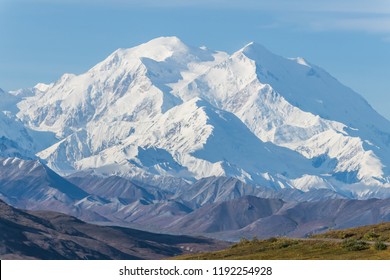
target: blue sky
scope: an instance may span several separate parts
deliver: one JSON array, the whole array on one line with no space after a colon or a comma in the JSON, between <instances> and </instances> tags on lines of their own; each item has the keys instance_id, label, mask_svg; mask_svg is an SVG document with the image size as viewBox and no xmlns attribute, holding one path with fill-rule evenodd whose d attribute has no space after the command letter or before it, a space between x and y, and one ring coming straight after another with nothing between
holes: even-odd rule
<instances>
[{"instance_id":1,"label":"blue sky","mask_svg":"<svg viewBox=\"0 0 390 280\"><path fill-rule=\"evenodd\" d=\"M167 0L163 1L149 0L110 0L0 0L0 87L7 90L33 86L39 82L49 83L56 80L65 72L78 74L84 72L118 48L127 48L160 36L174 35L180 37L185 43L195 46L205 45L212 49L221 50L232 53L251 41L255 41L264 45L273 52L286 57L302 56L309 61L324 68L342 82L364 96L375 109L390 119L390 0L326 0L276 0L272 1L256 0L231 1L227 0Z\"/></svg>"}]
</instances>

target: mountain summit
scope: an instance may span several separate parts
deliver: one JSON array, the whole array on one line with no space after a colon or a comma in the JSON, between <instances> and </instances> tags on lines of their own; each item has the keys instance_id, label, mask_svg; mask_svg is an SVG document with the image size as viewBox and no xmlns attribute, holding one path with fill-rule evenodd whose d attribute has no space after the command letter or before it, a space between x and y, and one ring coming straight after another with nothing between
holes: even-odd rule
<instances>
[{"instance_id":1,"label":"mountain summit","mask_svg":"<svg viewBox=\"0 0 390 280\"><path fill-rule=\"evenodd\" d=\"M232 54L188 46L175 37L162 37L129 49L119 49L82 75L65 74L57 81L49 85L40 84L33 88L7 94L13 99L15 121L23 124L27 130L54 133L57 139L38 150L36 155L59 174L92 171L102 176L116 175L158 185L168 182L175 184L181 180L190 181L211 176L235 177L248 183L279 189L291 188L306 191L312 189L329 189L351 197L390 197L390 122L378 114L361 96L339 82L324 70L302 58L288 59L274 54L259 44L252 43ZM40 141L31 136L32 147Z\"/></svg>"}]
</instances>

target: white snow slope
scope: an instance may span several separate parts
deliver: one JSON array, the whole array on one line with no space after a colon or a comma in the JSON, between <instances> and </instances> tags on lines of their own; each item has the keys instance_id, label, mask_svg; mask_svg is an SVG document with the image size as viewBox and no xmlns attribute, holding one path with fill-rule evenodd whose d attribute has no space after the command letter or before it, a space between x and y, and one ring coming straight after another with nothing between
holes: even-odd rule
<instances>
[{"instance_id":1,"label":"white snow slope","mask_svg":"<svg viewBox=\"0 0 390 280\"><path fill-rule=\"evenodd\" d=\"M15 157L27 159L31 159L36 158L35 153L51 145L57 141L53 133L34 131L26 127L15 115L17 111L16 104L22 99L9 93L7 93L0 89L0 157L6 158L9 157Z\"/></svg>"},{"instance_id":2,"label":"white snow slope","mask_svg":"<svg viewBox=\"0 0 390 280\"><path fill-rule=\"evenodd\" d=\"M16 103L16 117L30 130L55 133L59 141L36 154L52 168L62 174L91 169L102 175L117 175L155 182L167 177L182 178L188 181L214 175L232 176L247 182L275 188L296 188L305 191L315 188L327 188L359 198L390 196L390 122L381 116L359 95L343 85L325 71L301 58L287 59L273 54L260 45L251 43L232 55L188 46L175 37L162 37L129 49L120 49L82 75L65 74L55 83L48 85L39 84L33 89L16 91L11 94L19 99Z\"/></svg>"}]
</instances>

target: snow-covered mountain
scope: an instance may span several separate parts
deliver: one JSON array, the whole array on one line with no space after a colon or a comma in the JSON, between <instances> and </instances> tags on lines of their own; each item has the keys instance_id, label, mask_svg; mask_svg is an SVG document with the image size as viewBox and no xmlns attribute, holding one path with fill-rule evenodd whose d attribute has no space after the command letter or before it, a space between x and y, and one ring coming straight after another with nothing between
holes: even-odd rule
<instances>
[{"instance_id":1,"label":"snow-covered mountain","mask_svg":"<svg viewBox=\"0 0 390 280\"><path fill-rule=\"evenodd\" d=\"M296 151L309 159L313 159L316 166L326 163L329 167L327 171L346 183L361 181L373 183L387 173L390 133L390 123L371 108L363 98L341 84L322 69L306 62L301 58L292 60L276 56L257 44L249 44L222 63L213 67L207 72L196 79L185 88L178 89L178 94L184 98L199 95L217 106L234 113L247 125L254 134L264 141L269 141Z\"/></svg>"},{"instance_id":2,"label":"snow-covered mountain","mask_svg":"<svg viewBox=\"0 0 390 280\"><path fill-rule=\"evenodd\" d=\"M41 132L32 130L25 126L15 115L18 110L16 104L21 101L20 97L7 93L0 89L0 157L15 157L29 159L36 158L35 153L50 146L57 141L58 141L51 132Z\"/></svg>"},{"instance_id":3,"label":"snow-covered mountain","mask_svg":"<svg viewBox=\"0 0 390 280\"><path fill-rule=\"evenodd\" d=\"M189 47L175 37L162 37L129 49L120 49L82 75L65 74L57 81L49 85L40 84L33 88L9 93L14 99L11 114L30 131L55 134L57 138L40 149L31 149L55 171L62 174L86 171L106 176L116 175L156 185L166 184L177 185L183 180L189 182L209 176L235 177L245 182L277 189L294 188L305 191L312 189L329 189L348 196L361 197L390 197L390 122L381 116L359 95L343 85L325 71L301 58L288 59L273 54L260 45L252 43L231 55L202 48ZM32 137L34 143L42 143L37 138Z\"/></svg>"}]
</instances>

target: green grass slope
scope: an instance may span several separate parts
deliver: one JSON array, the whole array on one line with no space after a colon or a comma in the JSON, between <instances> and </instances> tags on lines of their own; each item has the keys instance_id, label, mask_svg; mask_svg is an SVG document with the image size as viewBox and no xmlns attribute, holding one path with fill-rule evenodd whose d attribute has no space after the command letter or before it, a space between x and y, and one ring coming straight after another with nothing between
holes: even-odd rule
<instances>
[{"instance_id":1,"label":"green grass slope","mask_svg":"<svg viewBox=\"0 0 390 280\"><path fill-rule=\"evenodd\" d=\"M213 252L179 256L175 259L194 260L218 260L222 259L237 260L259 260L263 259L272 260L370 260L390 260L390 247L388 242L390 241L390 223L383 223L381 224L328 232L323 234L313 236L307 239L273 238L265 240L246 240L244 239L225 250Z\"/></svg>"},{"instance_id":2,"label":"green grass slope","mask_svg":"<svg viewBox=\"0 0 390 280\"><path fill-rule=\"evenodd\" d=\"M386 242L390 242L390 222L382 223L374 225L362 226L363 227L345 229L341 230L334 230L321 234L313 235L312 238L329 238L340 239L355 238L359 240L372 241L376 241L378 240Z\"/></svg>"}]
</instances>

